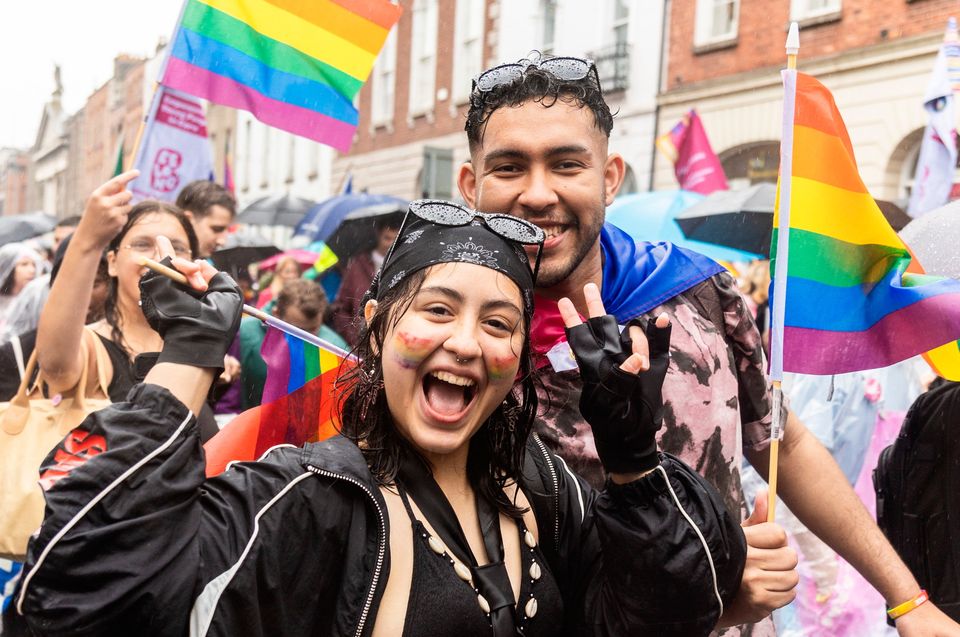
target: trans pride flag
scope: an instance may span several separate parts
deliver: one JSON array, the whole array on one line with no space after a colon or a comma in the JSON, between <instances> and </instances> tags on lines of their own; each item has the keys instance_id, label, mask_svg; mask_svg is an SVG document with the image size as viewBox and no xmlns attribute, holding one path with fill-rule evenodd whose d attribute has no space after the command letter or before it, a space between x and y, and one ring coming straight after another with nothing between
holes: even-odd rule
<instances>
[{"instance_id":1,"label":"trans pride flag","mask_svg":"<svg viewBox=\"0 0 960 637\"><path fill-rule=\"evenodd\" d=\"M401 7L385 0L187 0L160 83L220 104L248 111L265 124L329 145L348 152L359 116L352 101L366 79L391 28L399 18Z\"/></svg>"},{"instance_id":2,"label":"trans pride flag","mask_svg":"<svg viewBox=\"0 0 960 637\"><path fill-rule=\"evenodd\" d=\"M830 92L813 77L787 69L783 73L785 93L781 172L771 251L771 265L774 279L771 378L781 380L783 371L813 374L832 374L883 367L939 347L940 361L927 357L941 375L960 381L960 354L956 342L960 335L960 281L925 275L907 247L888 224L859 176L853 150L843 122Z\"/></svg>"},{"instance_id":3,"label":"trans pride flag","mask_svg":"<svg viewBox=\"0 0 960 637\"><path fill-rule=\"evenodd\" d=\"M324 349L273 328L268 328L260 352L269 368L261 405L241 413L205 444L208 478L220 474L231 461L254 461L272 447L282 444L302 445L306 443L325 439L338 433L339 420L337 408L342 387L334 387L342 367L355 364L344 351L330 344Z\"/></svg>"}]
</instances>

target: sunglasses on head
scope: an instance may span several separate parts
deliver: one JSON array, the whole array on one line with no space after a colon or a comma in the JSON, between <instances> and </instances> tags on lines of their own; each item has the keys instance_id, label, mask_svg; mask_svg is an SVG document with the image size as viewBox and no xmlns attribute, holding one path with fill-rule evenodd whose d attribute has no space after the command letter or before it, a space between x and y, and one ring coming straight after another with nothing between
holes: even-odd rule
<instances>
[{"instance_id":1,"label":"sunglasses on head","mask_svg":"<svg viewBox=\"0 0 960 637\"><path fill-rule=\"evenodd\" d=\"M592 60L576 57L567 56L550 58L538 61L533 61L525 59L514 63L506 63L488 69L477 76L473 81L472 90L483 93L488 92L499 86L511 84L521 78L528 68L532 66L550 73L560 80L565 81L576 81L586 78L592 70L596 77L598 88L600 83L595 64Z\"/></svg>"},{"instance_id":2,"label":"sunglasses on head","mask_svg":"<svg viewBox=\"0 0 960 637\"><path fill-rule=\"evenodd\" d=\"M388 263L395 247L402 237L409 215L413 215L421 219L435 224L454 227L468 225L478 218L492 232L505 239L524 245L537 245L538 249L533 272L533 280L536 282L545 234L541 228L527 221L511 215L492 213L484 213L449 201L424 199L411 202L394 242L384 259L384 263Z\"/></svg>"}]
</instances>

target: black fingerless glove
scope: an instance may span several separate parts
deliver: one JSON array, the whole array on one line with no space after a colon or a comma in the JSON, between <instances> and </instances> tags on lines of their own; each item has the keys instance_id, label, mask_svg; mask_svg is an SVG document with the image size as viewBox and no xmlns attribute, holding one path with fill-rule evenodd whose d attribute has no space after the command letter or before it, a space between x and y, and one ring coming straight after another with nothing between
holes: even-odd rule
<instances>
[{"instance_id":1,"label":"black fingerless glove","mask_svg":"<svg viewBox=\"0 0 960 637\"><path fill-rule=\"evenodd\" d=\"M239 327L243 302L241 291L232 278L221 272L212 278L206 291L200 292L153 271L149 271L140 279L141 303L142 310L150 326L160 334L165 343L157 361L218 369L222 369L225 355ZM172 261L167 257L161 263L169 267Z\"/></svg>"},{"instance_id":2,"label":"black fingerless glove","mask_svg":"<svg viewBox=\"0 0 960 637\"><path fill-rule=\"evenodd\" d=\"M656 440L656 434L662 426L663 404L661 391L669 361L669 342L671 327L659 328L651 320L645 330L649 345L650 369L635 375L619 368L632 352L629 326L620 334L616 320L611 314L590 319L581 325L566 330L568 341L578 363L583 384L579 407L584 418L591 425L598 454L606 470L613 473L631 473L651 470L659 464Z\"/></svg>"}]
</instances>

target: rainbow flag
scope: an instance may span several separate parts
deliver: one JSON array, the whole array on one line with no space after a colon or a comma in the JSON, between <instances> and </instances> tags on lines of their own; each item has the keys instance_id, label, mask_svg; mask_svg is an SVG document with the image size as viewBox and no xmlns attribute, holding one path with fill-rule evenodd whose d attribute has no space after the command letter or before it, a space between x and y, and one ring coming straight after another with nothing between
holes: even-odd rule
<instances>
[{"instance_id":1,"label":"rainbow flag","mask_svg":"<svg viewBox=\"0 0 960 637\"><path fill-rule=\"evenodd\" d=\"M771 377L779 381L784 371L814 374L832 374L883 367L935 348L940 364L937 371L946 377L960 380L960 352L956 342L960 335L960 281L925 275L905 244L890 227L859 176L853 150L842 119L830 92L813 77L789 69L783 72L785 91L783 147L781 153L781 177L775 214L771 256L774 284Z\"/></svg>"},{"instance_id":2,"label":"rainbow flag","mask_svg":"<svg viewBox=\"0 0 960 637\"><path fill-rule=\"evenodd\" d=\"M384 0L187 0L160 83L220 104L248 111L264 123L348 152L358 120L358 113L352 101L365 81L388 34L402 12L399 6Z\"/></svg>"},{"instance_id":3,"label":"rainbow flag","mask_svg":"<svg viewBox=\"0 0 960 637\"><path fill-rule=\"evenodd\" d=\"M302 445L306 443L325 439L338 433L339 423L337 404L344 387L336 387L336 380L342 368L355 364L346 353L332 345L322 348L286 334L270 327L267 332L260 352L269 368L261 405L241 413L205 444L207 477L212 477L222 472L231 461L254 461L272 447L282 444Z\"/></svg>"}]
</instances>

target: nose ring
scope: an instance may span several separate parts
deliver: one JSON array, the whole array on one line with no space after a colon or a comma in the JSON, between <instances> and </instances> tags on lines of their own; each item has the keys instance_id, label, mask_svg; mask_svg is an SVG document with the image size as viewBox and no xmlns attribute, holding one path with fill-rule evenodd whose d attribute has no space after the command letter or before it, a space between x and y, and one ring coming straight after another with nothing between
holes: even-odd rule
<instances>
[{"instance_id":1,"label":"nose ring","mask_svg":"<svg viewBox=\"0 0 960 637\"><path fill-rule=\"evenodd\" d=\"M461 358L460 356L456 356L455 359L458 364L466 364L468 361L468 359Z\"/></svg>"}]
</instances>

